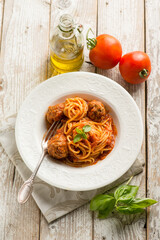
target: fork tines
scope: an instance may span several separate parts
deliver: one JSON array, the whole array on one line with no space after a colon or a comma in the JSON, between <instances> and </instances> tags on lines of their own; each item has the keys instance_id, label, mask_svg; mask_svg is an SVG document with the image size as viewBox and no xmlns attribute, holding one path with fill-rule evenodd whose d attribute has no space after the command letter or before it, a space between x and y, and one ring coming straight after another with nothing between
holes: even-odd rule
<instances>
[{"instance_id":1,"label":"fork tines","mask_svg":"<svg viewBox=\"0 0 160 240\"><path fill-rule=\"evenodd\" d=\"M46 141L51 138L51 137L55 135L57 129L59 129L62 125L61 121L59 120L60 121L53 122L51 126L47 132L45 137L44 140L45 141Z\"/></svg>"}]
</instances>

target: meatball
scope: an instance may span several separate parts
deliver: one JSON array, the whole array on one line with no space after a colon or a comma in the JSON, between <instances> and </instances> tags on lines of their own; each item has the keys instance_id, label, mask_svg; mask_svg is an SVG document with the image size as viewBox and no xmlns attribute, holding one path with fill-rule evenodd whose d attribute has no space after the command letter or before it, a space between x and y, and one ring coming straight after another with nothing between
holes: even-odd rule
<instances>
[{"instance_id":1,"label":"meatball","mask_svg":"<svg viewBox=\"0 0 160 240\"><path fill-rule=\"evenodd\" d=\"M106 111L104 106L101 102L96 100L93 100L89 102L88 105L88 116L91 120L99 122L102 121L103 117L106 115Z\"/></svg>"},{"instance_id":2,"label":"meatball","mask_svg":"<svg viewBox=\"0 0 160 240\"><path fill-rule=\"evenodd\" d=\"M68 155L68 151L67 140L65 135L61 133L58 133L55 135L50 139L49 138L48 145L48 151L49 155L55 158L59 159L66 158Z\"/></svg>"},{"instance_id":3,"label":"meatball","mask_svg":"<svg viewBox=\"0 0 160 240\"><path fill-rule=\"evenodd\" d=\"M52 124L54 121L57 121L63 118L64 114L63 112L64 108L64 103L61 103L53 106L49 106L46 116L48 122Z\"/></svg>"}]
</instances>

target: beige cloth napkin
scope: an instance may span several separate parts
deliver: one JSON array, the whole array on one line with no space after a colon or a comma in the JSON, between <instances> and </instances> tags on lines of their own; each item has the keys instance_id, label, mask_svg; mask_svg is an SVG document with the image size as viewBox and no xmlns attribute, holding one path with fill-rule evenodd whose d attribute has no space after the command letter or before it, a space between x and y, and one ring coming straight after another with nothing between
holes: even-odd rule
<instances>
[{"instance_id":1,"label":"beige cloth napkin","mask_svg":"<svg viewBox=\"0 0 160 240\"><path fill-rule=\"evenodd\" d=\"M86 203L92 199L95 195L99 193L103 193L122 183L127 180L131 176L140 173L143 169L144 160L139 156L138 158L129 170L121 178L109 185L99 189L95 190L82 192L83 191L77 192L69 191L57 188L50 185L44 182L38 178L36 178L34 185L33 193L33 197L44 216L49 223L58 218L70 212ZM2 146L6 152L8 156L15 166L23 179L24 180L28 179L31 174L31 172L27 167L21 158L19 154L16 146L15 137L15 128L14 130L15 124L16 116L11 116L6 119L4 124L0 131L0 142Z\"/></svg>"}]
</instances>

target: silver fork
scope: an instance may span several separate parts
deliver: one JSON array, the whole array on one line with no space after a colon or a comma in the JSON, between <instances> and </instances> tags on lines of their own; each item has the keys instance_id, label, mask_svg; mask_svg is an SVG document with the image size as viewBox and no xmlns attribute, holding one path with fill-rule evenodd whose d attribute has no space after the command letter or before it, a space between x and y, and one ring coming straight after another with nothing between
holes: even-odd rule
<instances>
[{"instance_id":1,"label":"silver fork","mask_svg":"<svg viewBox=\"0 0 160 240\"><path fill-rule=\"evenodd\" d=\"M39 162L38 162L36 167L34 171L28 180L25 181L21 187L18 193L18 202L22 204L26 202L29 198L31 194L33 189L33 185L35 177L44 158L47 153L47 144L50 137L54 135L57 129L61 127L62 123L59 121L55 122L54 122L49 129L46 134L42 141L41 145L42 147L42 153Z\"/></svg>"}]
</instances>

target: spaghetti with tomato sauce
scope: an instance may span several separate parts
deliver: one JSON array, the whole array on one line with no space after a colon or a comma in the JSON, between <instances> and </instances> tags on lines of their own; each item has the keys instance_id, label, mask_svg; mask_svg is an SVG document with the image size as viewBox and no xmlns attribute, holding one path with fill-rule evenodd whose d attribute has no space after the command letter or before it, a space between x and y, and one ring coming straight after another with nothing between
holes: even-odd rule
<instances>
[{"instance_id":1,"label":"spaghetti with tomato sauce","mask_svg":"<svg viewBox=\"0 0 160 240\"><path fill-rule=\"evenodd\" d=\"M63 162L68 165L75 167L83 167L95 164L100 160L104 159L112 150L115 144L115 140L117 133L116 127L114 124L112 116L108 114L103 104L99 101L95 100L87 101L82 98L78 97L72 98L67 98L64 103L61 103L54 106L49 106L46 116L47 121L51 124L55 121L60 120L63 124L61 128L57 130L55 135L49 139L48 144L48 151L49 155L56 159Z\"/></svg>"}]
</instances>

